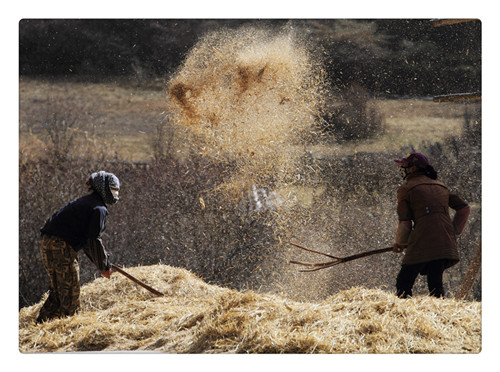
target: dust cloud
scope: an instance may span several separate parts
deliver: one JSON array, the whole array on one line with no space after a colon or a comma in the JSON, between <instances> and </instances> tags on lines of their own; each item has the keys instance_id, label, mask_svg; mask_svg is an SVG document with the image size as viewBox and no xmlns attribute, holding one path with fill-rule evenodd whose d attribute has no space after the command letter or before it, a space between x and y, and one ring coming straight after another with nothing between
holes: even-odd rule
<instances>
[{"instance_id":1,"label":"dust cloud","mask_svg":"<svg viewBox=\"0 0 500 372\"><path fill-rule=\"evenodd\" d=\"M254 185L264 186L286 182L297 172L297 159L302 150L300 145L310 134L322 104L322 94L325 87L325 75L319 63L290 26L278 32L263 28L244 27L237 30L218 30L201 38L187 56L184 63L168 83L168 109L171 123L184 129L188 135L190 149L216 162L230 163L234 171L223 187L226 193L241 195L241 191L248 190Z\"/></svg>"},{"instance_id":2,"label":"dust cloud","mask_svg":"<svg viewBox=\"0 0 500 372\"><path fill-rule=\"evenodd\" d=\"M310 175L303 163L306 146L314 136L328 87L321 59L293 27L289 25L280 29L245 27L236 30L222 29L206 35L191 49L182 65L169 81L167 86L169 123L184 134L182 152L200 155L211 163L222 164L230 171L212 192L224 201L224 209L238 216L234 231L226 229L226 235L232 235L229 245L219 245L217 257L225 257L227 252L240 251L245 260L239 264L248 266L250 262L260 262L244 281L232 276L230 285L238 287L243 283L252 283L250 287L271 291L292 292L296 294L310 292L311 284L297 277L296 268L290 268L288 240L299 223L309 218L310 210L303 210L299 204L304 195L303 185ZM265 226L266 233L246 239L243 226ZM245 197L250 205L246 212L238 209ZM228 219L224 216L224 224L229 225ZM235 206L231 211L229 205Z\"/></svg>"}]
</instances>

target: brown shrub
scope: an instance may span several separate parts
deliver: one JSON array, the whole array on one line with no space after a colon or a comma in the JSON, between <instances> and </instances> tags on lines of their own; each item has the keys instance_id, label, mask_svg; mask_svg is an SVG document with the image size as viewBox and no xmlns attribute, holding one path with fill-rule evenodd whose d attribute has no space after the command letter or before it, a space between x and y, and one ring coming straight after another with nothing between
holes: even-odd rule
<instances>
[{"instance_id":1,"label":"brown shrub","mask_svg":"<svg viewBox=\"0 0 500 372\"><path fill-rule=\"evenodd\" d=\"M354 83L342 91L337 102L331 103L334 105L326 108L328 120L324 121L322 125L324 130L333 134L336 140L341 142L348 141L358 141L370 138L380 133L383 129L383 119L372 101L372 97L368 90L359 84Z\"/></svg>"}]
</instances>

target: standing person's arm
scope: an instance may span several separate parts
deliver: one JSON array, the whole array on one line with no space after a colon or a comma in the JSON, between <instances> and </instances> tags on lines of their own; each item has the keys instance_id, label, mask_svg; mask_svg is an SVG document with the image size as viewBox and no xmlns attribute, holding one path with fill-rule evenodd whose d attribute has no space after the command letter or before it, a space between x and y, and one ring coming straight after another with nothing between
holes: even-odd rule
<instances>
[{"instance_id":1,"label":"standing person's arm","mask_svg":"<svg viewBox=\"0 0 500 372\"><path fill-rule=\"evenodd\" d=\"M402 252L404 248L406 248L408 244L408 240L412 229L412 220L411 222L412 215L407 193L405 188L401 187L398 191L397 196L397 203L398 225L396 233L395 242L393 249L394 252Z\"/></svg>"},{"instance_id":2,"label":"standing person's arm","mask_svg":"<svg viewBox=\"0 0 500 372\"><path fill-rule=\"evenodd\" d=\"M100 237L105 228L106 218L107 212L105 208L95 208L91 216L89 227L89 235L88 241L83 248L85 253L101 272L101 274L107 278L109 278L111 274L111 264L109 260L109 255L105 249L101 240Z\"/></svg>"},{"instance_id":3,"label":"standing person's arm","mask_svg":"<svg viewBox=\"0 0 500 372\"><path fill-rule=\"evenodd\" d=\"M449 206L456 211L455 215L453 219L453 224L455 231L456 235L460 235L463 231L468 220L470 213L470 208L468 204L456 194L450 193L449 198Z\"/></svg>"}]
</instances>

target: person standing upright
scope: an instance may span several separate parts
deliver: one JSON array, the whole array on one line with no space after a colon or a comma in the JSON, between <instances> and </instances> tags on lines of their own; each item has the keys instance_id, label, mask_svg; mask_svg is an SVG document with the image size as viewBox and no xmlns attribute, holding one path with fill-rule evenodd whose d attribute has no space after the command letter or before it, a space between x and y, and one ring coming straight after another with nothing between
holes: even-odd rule
<instances>
[{"instance_id":1,"label":"person standing upright","mask_svg":"<svg viewBox=\"0 0 500 372\"><path fill-rule=\"evenodd\" d=\"M437 173L424 154L414 152L400 159L396 159L395 163L399 166L405 183L397 190L397 204L398 224L395 242L393 248L393 252L404 252L401 269L397 277L396 284L397 295L402 298L412 297L412 289L416 279L419 274L427 276L427 282L430 295L437 297L443 297L445 293L443 285L443 272L459 262L456 236L462 233L470 213L470 206L457 195L453 193L442 183L437 180ZM449 208L455 209L453 220L450 216Z\"/></svg>"}]
</instances>

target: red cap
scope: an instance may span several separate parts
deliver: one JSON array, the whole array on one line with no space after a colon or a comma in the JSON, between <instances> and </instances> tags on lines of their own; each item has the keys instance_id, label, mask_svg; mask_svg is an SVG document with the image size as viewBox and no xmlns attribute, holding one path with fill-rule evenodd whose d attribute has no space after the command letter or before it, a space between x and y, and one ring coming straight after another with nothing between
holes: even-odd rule
<instances>
[{"instance_id":1,"label":"red cap","mask_svg":"<svg viewBox=\"0 0 500 372\"><path fill-rule=\"evenodd\" d=\"M413 152L407 155L407 156L400 159L396 159L394 160L398 165L407 167L410 166L416 166L419 168L426 168L429 164L429 162L425 155L415 152Z\"/></svg>"}]
</instances>

